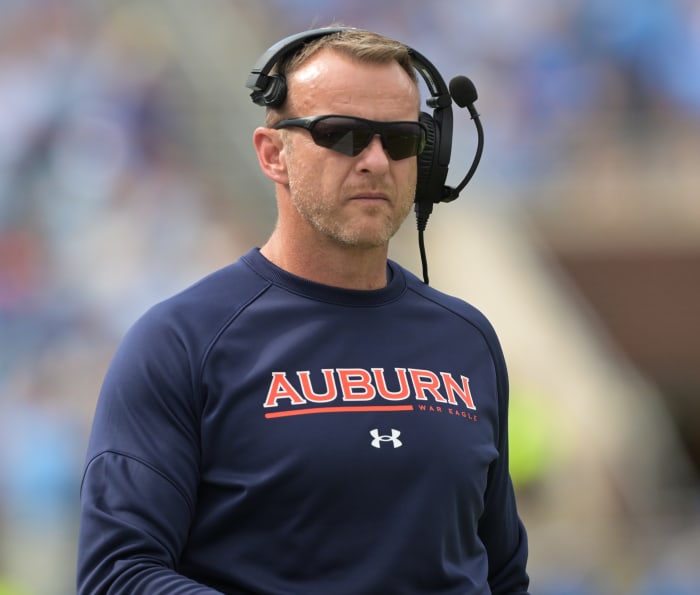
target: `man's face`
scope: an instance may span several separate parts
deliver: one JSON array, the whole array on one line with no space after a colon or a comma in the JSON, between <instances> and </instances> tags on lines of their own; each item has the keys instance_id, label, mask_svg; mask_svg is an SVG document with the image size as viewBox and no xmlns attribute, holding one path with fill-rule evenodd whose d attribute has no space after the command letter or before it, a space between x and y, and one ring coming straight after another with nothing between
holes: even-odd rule
<instances>
[{"instance_id":1,"label":"man's face","mask_svg":"<svg viewBox=\"0 0 700 595\"><path fill-rule=\"evenodd\" d=\"M308 131L298 128L284 130L284 147L289 184L291 222L299 233L310 236L310 240L356 247L374 247L385 246L398 229L410 210L415 196L417 165L416 156L394 161L385 153L378 135L359 155L352 157L315 145ZM306 117L330 114L353 116L380 121L417 120L419 99L418 90L405 71L396 62L380 65L361 64L333 51L322 50L288 78L289 96L285 117Z\"/></svg>"}]
</instances>

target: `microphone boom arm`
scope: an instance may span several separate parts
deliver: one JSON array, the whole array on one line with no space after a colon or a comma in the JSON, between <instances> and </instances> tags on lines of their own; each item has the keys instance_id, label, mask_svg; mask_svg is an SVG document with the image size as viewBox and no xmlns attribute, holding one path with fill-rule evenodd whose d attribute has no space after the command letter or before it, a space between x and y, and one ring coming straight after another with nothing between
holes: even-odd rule
<instances>
[{"instance_id":1,"label":"microphone boom arm","mask_svg":"<svg viewBox=\"0 0 700 595\"><path fill-rule=\"evenodd\" d=\"M477 131L477 146L472 163L467 173L458 186L454 188L446 187L446 194L441 200L441 202L450 202L456 199L464 188L472 178L476 171L480 162L483 153L484 139L483 127L478 113L472 103L467 106Z\"/></svg>"},{"instance_id":2,"label":"microphone boom arm","mask_svg":"<svg viewBox=\"0 0 700 595\"><path fill-rule=\"evenodd\" d=\"M482 157L484 142L484 133L480 118L474 104L478 97L474 84L465 76L457 76L450 81L449 89L451 97L459 107L468 109L477 131L477 147L470 167L462 181L456 187L444 186L442 196L438 202L450 202L456 199L474 175ZM424 238L425 228L432 209L432 202L425 205L420 205L416 211L418 227L418 238L424 284L429 285L428 267Z\"/></svg>"}]
</instances>

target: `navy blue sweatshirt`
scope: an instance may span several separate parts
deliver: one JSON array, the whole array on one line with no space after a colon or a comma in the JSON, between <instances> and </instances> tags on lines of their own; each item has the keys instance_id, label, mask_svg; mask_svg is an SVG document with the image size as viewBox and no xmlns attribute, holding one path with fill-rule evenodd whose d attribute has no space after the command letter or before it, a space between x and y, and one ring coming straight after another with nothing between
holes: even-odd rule
<instances>
[{"instance_id":1,"label":"navy blue sweatshirt","mask_svg":"<svg viewBox=\"0 0 700 595\"><path fill-rule=\"evenodd\" d=\"M78 592L82 594L276 594L333 595L452 594L456 595L527 594L527 536L518 515L508 469L507 414L508 384L503 355L492 326L474 307L427 286L395 263L389 262L389 285L377 291L345 290L309 282L275 267L254 248L239 260L149 310L127 333L108 370L96 409L81 492Z\"/></svg>"}]
</instances>

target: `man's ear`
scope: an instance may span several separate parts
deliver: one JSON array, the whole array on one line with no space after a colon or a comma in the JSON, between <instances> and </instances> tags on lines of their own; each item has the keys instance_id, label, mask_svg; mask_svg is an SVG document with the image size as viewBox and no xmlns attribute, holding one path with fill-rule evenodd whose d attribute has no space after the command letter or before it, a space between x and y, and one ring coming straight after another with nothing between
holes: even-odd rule
<instances>
[{"instance_id":1,"label":"man's ear","mask_svg":"<svg viewBox=\"0 0 700 595\"><path fill-rule=\"evenodd\" d=\"M280 131L274 129L263 127L258 127L254 132L253 137L253 141L260 166L264 174L276 183L284 185L288 185L288 177L284 147L281 136Z\"/></svg>"}]
</instances>

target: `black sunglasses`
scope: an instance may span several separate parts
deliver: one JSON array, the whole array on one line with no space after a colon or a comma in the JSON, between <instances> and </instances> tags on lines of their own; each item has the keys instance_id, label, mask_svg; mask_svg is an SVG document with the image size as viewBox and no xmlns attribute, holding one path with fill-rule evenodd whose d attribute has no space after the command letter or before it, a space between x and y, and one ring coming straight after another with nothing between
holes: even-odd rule
<instances>
[{"instance_id":1,"label":"black sunglasses","mask_svg":"<svg viewBox=\"0 0 700 595\"><path fill-rule=\"evenodd\" d=\"M341 115L320 115L322 116L285 119L271 127L275 129L290 127L298 127L308 130L315 144L353 157L359 155L371 142L375 135L379 135L384 149L392 160L399 160L419 155L425 147L427 131L423 123L416 121L404 121L382 122Z\"/></svg>"}]
</instances>

